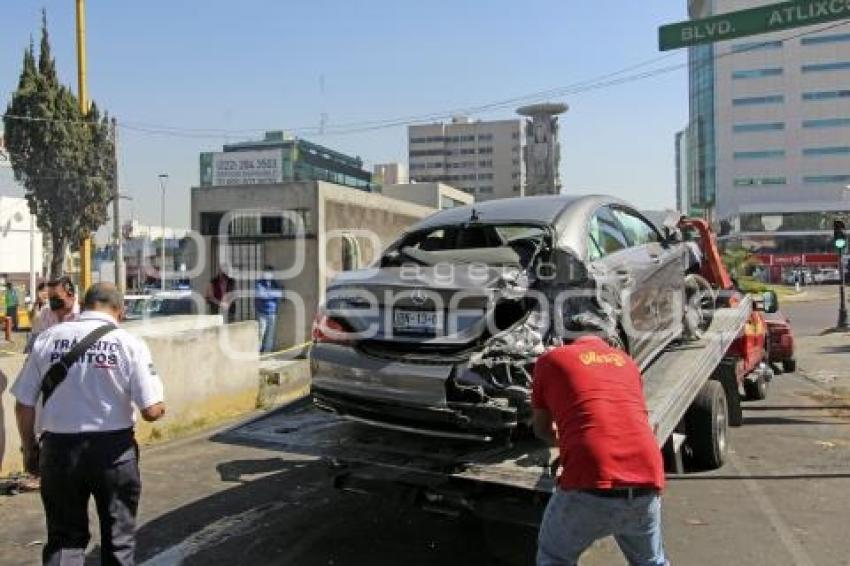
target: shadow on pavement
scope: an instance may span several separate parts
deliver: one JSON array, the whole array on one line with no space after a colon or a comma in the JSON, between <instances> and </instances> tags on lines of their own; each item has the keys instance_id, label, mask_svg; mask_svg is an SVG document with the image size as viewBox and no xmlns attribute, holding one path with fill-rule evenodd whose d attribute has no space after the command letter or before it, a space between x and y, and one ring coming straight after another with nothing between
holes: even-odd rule
<instances>
[{"instance_id":1,"label":"shadow on pavement","mask_svg":"<svg viewBox=\"0 0 850 566\"><path fill-rule=\"evenodd\" d=\"M850 410L850 405L765 405L755 406L745 405L743 410L748 411L809 411Z\"/></svg>"},{"instance_id":2,"label":"shadow on pavement","mask_svg":"<svg viewBox=\"0 0 850 566\"><path fill-rule=\"evenodd\" d=\"M743 425L809 425L832 426L845 426L850 425L850 420L827 420L829 421L816 420L822 416L814 416L810 419L789 417L773 416L767 416L753 417L745 416L743 419ZM841 419L841 417L834 417L837 419Z\"/></svg>"}]
</instances>

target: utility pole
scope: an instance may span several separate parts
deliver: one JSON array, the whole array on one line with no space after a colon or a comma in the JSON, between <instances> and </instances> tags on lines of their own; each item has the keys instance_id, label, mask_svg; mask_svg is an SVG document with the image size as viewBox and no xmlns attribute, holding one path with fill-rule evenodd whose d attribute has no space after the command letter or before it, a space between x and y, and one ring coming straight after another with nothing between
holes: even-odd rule
<instances>
[{"instance_id":1,"label":"utility pole","mask_svg":"<svg viewBox=\"0 0 850 566\"><path fill-rule=\"evenodd\" d=\"M833 246L838 250L839 264L839 303L837 328L845 330L848 326L848 317L845 296L845 252L847 244L846 226L844 220L833 220L833 227L834 232L833 239Z\"/></svg>"},{"instance_id":2,"label":"utility pole","mask_svg":"<svg viewBox=\"0 0 850 566\"><path fill-rule=\"evenodd\" d=\"M159 175L160 184L162 193L161 200L161 251L160 280L161 280L161 291L166 291L165 276L165 272L166 268L165 264L166 260L165 241L165 184L168 178L168 175L163 173Z\"/></svg>"},{"instance_id":3,"label":"utility pole","mask_svg":"<svg viewBox=\"0 0 850 566\"><path fill-rule=\"evenodd\" d=\"M76 0L76 29L78 76L78 93L80 112L85 117L89 111L89 103L86 82L86 45L85 0ZM92 283L91 262L91 237L86 237L80 243L80 287L82 296Z\"/></svg>"},{"instance_id":4,"label":"utility pole","mask_svg":"<svg viewBox=\"0 0 850 566\"><path fill-rule=\"evenodd\" d=\"M118 176L118 137L117 122L113 120L112 126L114 162L113 179L114 188L113 215L114 241L115 259L114 257L115 283L119 291L125 293L126 282L125 268L123 254L122 235L120 217L120 196Z\"/></svg>"}]
</instances>

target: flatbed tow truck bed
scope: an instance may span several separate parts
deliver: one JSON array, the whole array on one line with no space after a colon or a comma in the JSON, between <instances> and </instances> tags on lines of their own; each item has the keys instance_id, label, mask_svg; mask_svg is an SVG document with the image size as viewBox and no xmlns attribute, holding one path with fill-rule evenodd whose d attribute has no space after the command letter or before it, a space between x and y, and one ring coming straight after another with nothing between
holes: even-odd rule
<instances>
[{"instance_id":1,"label":"flatbed tow truck bed","mask_svg":"<svg viewBox=\"0 0 850 566\"><path fill-rule=\"evenodd\" d=\"M418 490L418 504L440 512L470 511L476 514L531 524L540 516L535 512L529 515L528 497L543 505L554 487L554 451L532 438L511 442L486 442L428 437L363 424L316 409L309 401L296 404L272 415L228 432L226 441L244 441L326 459L339 467L337 486L351 491L386 492L397 488ZM644 372L644 390L651 425L660 447L665 445L704 385L711 379L733 341L739 336L751 312L753 302L747 297L734 307L717 309L711 324L700 340L667 348ZM505 511L511 500L515 502L514 510Z\"/></svg>"}]
</instances>

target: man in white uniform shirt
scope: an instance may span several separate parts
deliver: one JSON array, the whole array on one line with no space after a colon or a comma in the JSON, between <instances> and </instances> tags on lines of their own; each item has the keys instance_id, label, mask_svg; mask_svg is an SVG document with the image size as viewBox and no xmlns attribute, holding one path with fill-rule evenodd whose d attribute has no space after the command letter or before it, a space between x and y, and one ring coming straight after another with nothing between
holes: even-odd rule
<instances>
[{"instance_id":1,"label":"man in white uniform shirt","mask_svg":"<svg viewBox=\"0 0 850 566\"><path fill-rule=\"evenodd\" d=\"M123 297L113 284L94 284L85 295L82 313L78 320L61 323L42 332L34 342L32 352L10 391L17 401L16 414L26 465L29 472L41 475L41 494L47 522L48 539L43 552L44 564L83 565L89 537L87 509L90 497L94 497L100 522L102 564L134 564L135 521L141 489L138 465L138 448L134 440L135 406L147 422L157 420L165 414L162 382L154 371L150 353L144 342L116 326L123 309ZM39 416L40 440L36 436L36 406L40 399L43 404Z\"/></svg>"}]
</instances>

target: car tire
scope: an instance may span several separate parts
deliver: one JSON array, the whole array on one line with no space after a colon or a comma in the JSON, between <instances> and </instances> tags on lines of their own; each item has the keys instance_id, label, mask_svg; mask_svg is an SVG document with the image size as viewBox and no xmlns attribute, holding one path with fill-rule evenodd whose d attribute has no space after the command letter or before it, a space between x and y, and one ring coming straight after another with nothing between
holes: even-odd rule
<instances>
[{"instance_id":1,"label":"car tire","mask_svg":"<svg viewBox=\"0 0 850 566\"><path fill-rule=\"evenodd\" d=\"M727 402L723 386L717 380L709 380L702 388L685 415L686 436L692 461L696 468L700 470L708 470L720 468L724 464L727 457L728 445L728 411Z\"/></svg>"},{"instance_id":2,"label":"car tire","mask_svg":"<svg viewBox=\"0 0 850 566\"><path fill-rule=\"evenodd\" d=\"M698 274L692 274L685 276L685 302L683 316L683 339L691 341L699 340L710 324L716 304L716 293L707 279Z\"/></svg>"},{"instance_id":3,"label":"car tire","mask_svg":"<svg viewBox=\"0 0 850 566\"><path fill-rule=\"evenodd\" d=\"M747 400L754 401L758 401L766 399L767 395L768 383L766 377L756 370L757 377L754 379L747 379L743 382Z\"/></svg>"},{"instance_id":4,"label":"car tire","mask_svg":"<svg viewBox=\"0 0 850 566\"><path fill-rule=\"evenodd\" d=\"M783 373L792 373L796 372L797 368L797 364L796 359L791 359L783 360L782 365Z\"/></svg>"}]
</instances>

